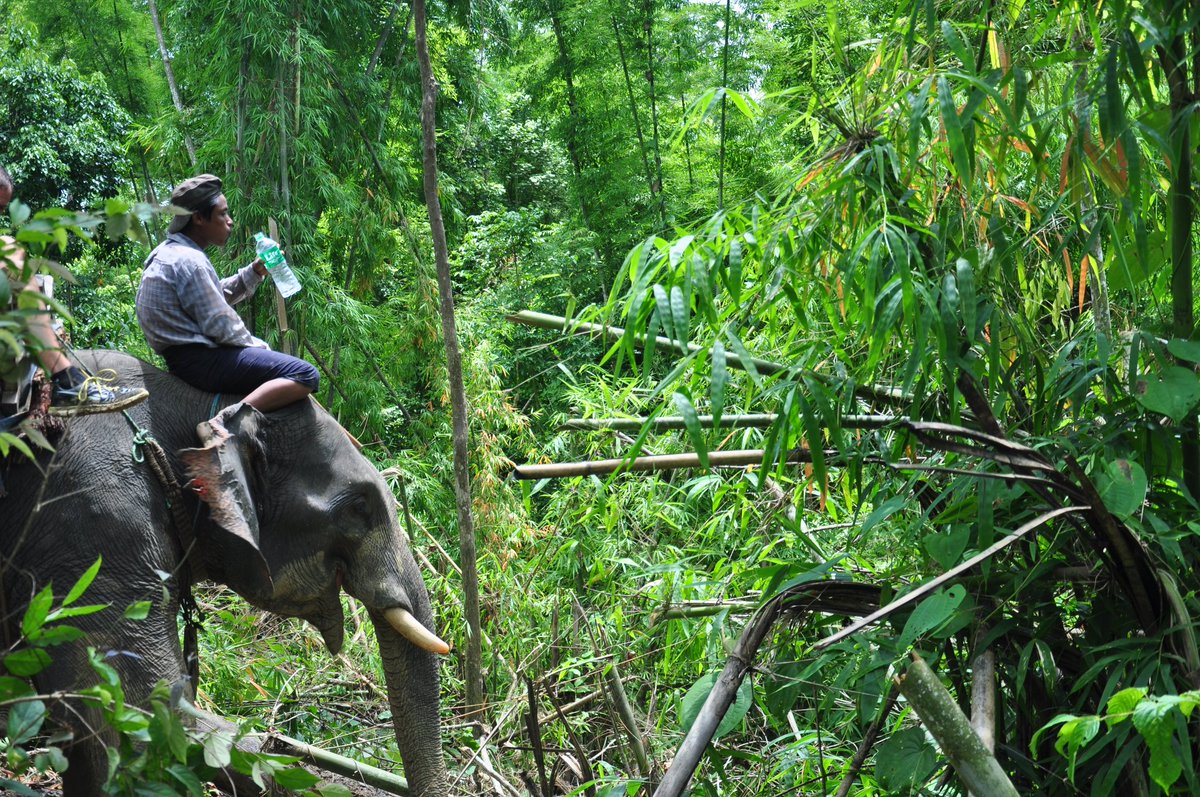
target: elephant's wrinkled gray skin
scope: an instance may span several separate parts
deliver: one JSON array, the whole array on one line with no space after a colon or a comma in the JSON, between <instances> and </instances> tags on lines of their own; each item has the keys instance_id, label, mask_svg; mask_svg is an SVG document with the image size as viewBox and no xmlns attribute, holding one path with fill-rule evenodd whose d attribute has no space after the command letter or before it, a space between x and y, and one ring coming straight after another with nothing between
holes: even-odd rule
<instances>
[{"instance_id":1,"label":"elephant's wrinkled gray skin","mask_svg":"<svg viewBox=\"0 0 1200 797\"><path fill-rule=\"evenodd\" d=\"M135 358L114 352L85 352L80 357L90 370L115 369L123 385L147 387L151 398L129 412L165 449L181 484L197 478L183 499L187 517L195 519L195 547L182 564L164 491L148 464L133 462L130 451L134 432L120 412L69 419L55 455L41 460L49 475L44 491L40 472L28 463L1 465L10 496L0 500L0 549L7 563L2 575L6 614L4 631L9 641L16 639L22 614L31 596L52 580L57 600L100 555L104 563L84 602L111 602L113 609L71 621L88 632L86 643L112 654L108 660L120 671L130 702L143 701L157 680L178 681L185 671L177 628L178 580L170 579L170 601L164 605L161 574L188 568L194 580L209 579L228 584L255 606L286 616L305 618L318 628L331 652L336 652L344 638L340 588L365 603L376 626L399 750L414 794L442 797L448 790L440 740L437 658L397 633L383 617L388 610L407 609L424 628L433 629L432 613L420 573L400 534L393 498L381 478L329 415L307 399L266 416L245 405L220 424L203 429L206 446L197 441L197 423L213 414L213 398ZM54 665L39 677L39 689L73 691L94 681L82 647L53 648ZM66 776L67 797L95 794L104 763L100 746L75 744ZM123 607L142 600L154 601L149 618L136 622L122 618ZM87 728L75 727L77 740L88 737Z\"/></svg>"}]
</instances>

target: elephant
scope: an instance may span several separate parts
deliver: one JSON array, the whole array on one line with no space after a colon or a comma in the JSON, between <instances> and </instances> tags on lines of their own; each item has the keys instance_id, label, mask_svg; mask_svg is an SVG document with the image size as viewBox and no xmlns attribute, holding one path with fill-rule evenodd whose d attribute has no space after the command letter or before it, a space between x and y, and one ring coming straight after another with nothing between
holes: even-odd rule
<instances>
[{"instance_id":1,"label":"elephant","mask_svg":"<svg viewBox=\"0 0 1200 797\"><path fill-rule=\"evenodd\" d=\"M309 398L267 414L229 398L203 392L137 358L115 351L82 351L76 357L89 371L115 370L122 385L147 388L150 398L127 411L69 418L53 452L39 454L38 467L14 454L0 464L9 494L0 500L0 546L5 636L9 646L20 639L23 610L43 586L53 583L56 602L100 556L103 564L84 597L86 603L109 603L113 609L70 621L87 634L83 641L52 648L52 664L34 678L40 693L73 692L95 681L84 646L110 652L130 703L145 702L157 682L187 683L177 620L183 584L206 580L227 584L252 605L283 616L303 618L316 627L332 655L340 649L344 633L341 589L363 603L375 625L397 744L413 795L444 797L449 788L442 751L437 656L449 649L433 632L433 614L423 579L398 525L395 502L387 485L336 420ZM75 727L64 778L64 797L98 794L106 768L104 748L85 727ZM181 490L168 490L151 465L132 456L137 424L158 442ZM150 599L149 615L138 621L124 618L122 608ZM77 707L58 719L88 715Z\"/></svg>"}]
</instances>

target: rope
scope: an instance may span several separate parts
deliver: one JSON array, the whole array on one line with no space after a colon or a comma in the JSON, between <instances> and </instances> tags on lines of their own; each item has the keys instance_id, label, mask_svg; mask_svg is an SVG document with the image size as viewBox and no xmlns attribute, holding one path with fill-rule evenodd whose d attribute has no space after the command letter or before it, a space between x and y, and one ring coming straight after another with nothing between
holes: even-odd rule
<instances>
[{"instance_id":1,"label":"rope","mask_svg":"<svg viewBox=\"0 0 1200 797\"><path fill-rule=\"evenodd\" d=\"M172 537L175 541L180 564L176 574L179 586L179 608L184 624L184 639L183 652L189 678L194 686L198 684L198 632L203 622L203 615L192 594L190 571L184 564L194 545L194 527L185 510L182 498L182 489L175 475L165 451L149 431L138 424L127 410L122 410L122 414L135 432L130 454L134 462L147 464L164 490L166 504L171 513L175 533Z\"/></svg>"}]
</instances>

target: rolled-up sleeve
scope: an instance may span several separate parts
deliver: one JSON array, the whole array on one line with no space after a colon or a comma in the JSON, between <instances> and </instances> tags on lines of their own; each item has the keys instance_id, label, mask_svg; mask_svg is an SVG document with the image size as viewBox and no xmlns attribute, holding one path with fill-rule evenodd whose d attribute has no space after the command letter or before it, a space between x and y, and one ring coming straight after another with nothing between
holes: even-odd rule
<instances>
[{"instance_id":1,"label":"rolled-up sleeve","mask_svg":"<svg viewBox=\"0 0 1200 797\"><path fill-rule=\"evenodd\" d=\"M265 278L256 272L251 265L246 265L233 275L222 280L220 284L226 302L230 305L235 305L251 297Z\"/></svg>"}]
</instances>

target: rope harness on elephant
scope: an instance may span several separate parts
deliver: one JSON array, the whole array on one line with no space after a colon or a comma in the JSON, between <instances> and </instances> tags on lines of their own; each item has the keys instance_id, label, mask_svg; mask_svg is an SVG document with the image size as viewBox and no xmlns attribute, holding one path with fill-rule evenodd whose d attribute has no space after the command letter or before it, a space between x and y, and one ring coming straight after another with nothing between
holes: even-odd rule
<instances>
[{"instance_id":1,"label":"rope harness on elephant","mask_svg":"<svg viewBox=\"0 0 1200 797\"><path fill-rule=\"evenodd\" d=\"M178 550L180 566L175 574L179 584L180 608L184 624L184 656L189 678L194 686L198 684L198 632L202 625L202 614L192 595L190 569L183 565L195 542L194 527L186 512L182 498L182 489L175 475L165 451L149 431L138 424L127 409L121 412L135 433L131 447L131 456L134 462L147 464L158 480L164 491L166 504L171 513L174 529L173 537Z\"/></svg>"}]
</instances>

